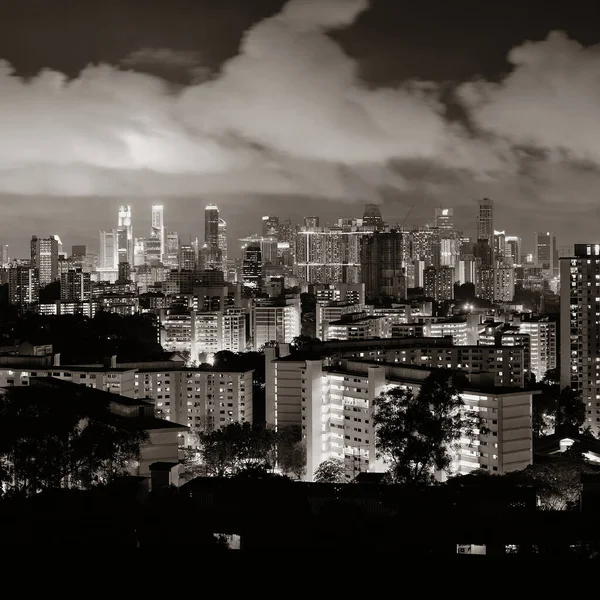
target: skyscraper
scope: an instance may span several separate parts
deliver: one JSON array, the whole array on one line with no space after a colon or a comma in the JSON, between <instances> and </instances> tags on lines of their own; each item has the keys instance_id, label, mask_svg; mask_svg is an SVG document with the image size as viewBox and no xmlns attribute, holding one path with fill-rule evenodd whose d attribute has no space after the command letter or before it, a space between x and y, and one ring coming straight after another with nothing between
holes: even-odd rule
<instances>
[{"instance_id":1,"label":"skyscraper","mask_svg":"<svg viewBox=\"0 0 600 600\"><path fill-rule=\"evenodd\" d=\"M99 231L100 240L99 265L99 269L116 269L118 264L118 260L117 241L115 231Z\"/></svg>"},{"instance_id":2,"label":"skyscraper","mask_svg":"<svg viewBox=\"0 0 600 600\"><path fill-rule=\"evenodd\" d=\"M219 211L217 205L210 204L205 207L205 243L209 246L218 247L219 237L218 235L219 231Z\"/></svg>"},{"instance_id":3,"label":"skyscraper","mask_svg":"<svg viewBox=\"0 0 600 600\"><path fill-rule=\"evenodd\" d=\"M505 249L505 261L508 266L513 266L521 264L521 238L514 236L506 236L505 240L506 244Z\"/></svg>"},{"instance_id":4,"label":"skyscraper","mask_svg":"<svg viewBox=\"0 0 600 600\"><path fill-rule=\"evenodd\" d=\"M477 222L477 240L487 240L490 248L494 248L493 238L494 234L493 219L493 202L488 198L483 198L479 203Z\"/></svg>"},{"instance_id":5,"label":"skyscraper","mask_svg":"<svg viewBox=\"0 0 600 600\"><path fill-rule=\"evenodd\" d=\"M561 280L560 299L560 374L562 387L570 386L574 391L579 392L586 407L586 419L583 426L590 426L597 435L600 431L600 316L600 244L575 244L573 257L560 259L560 276Z\"/></svg>"},{"instance_id":6,"label":"skyscraper","mask_svg":"<svg viewBox=\"0 0 600 600\"><path fill-rule=\"evenodd\" d=\"M439 207L435 209L434 226L437 228L444 230L454 230L454 212L453 208Z\"/></svg>"},{"instance_id":7,"label":"skyscraper","mask_svg":"<svg viewBox=\"0 0 600 600\"><path fill-rule=\"evenodd\" d=\"M361 254L362 280L365 285L365 292L368 297L383 295L394 297L405 297L406 280L404 268L404 251L405 239L402 232L398 230L393 230L389 232L377 232L372 235L365 236L362 241Z\"/></svg>"},{"instance_id":8,"label":"skyscraper","mask_svg":"<svg viewBox=\"0 0 600 600\"><path fill-rule=\"evenodd\" d=\"M152 205L152 213L151 236L159 241L160 257L159 259L161 262L166 251L166 233L164 223L164 210L162 205Z\"/></svg>"},{"instance_id":9,"label":"skyscraper","mask_svg":"<svg viewBox=\"0 0 600 600\"><path fill-rule=\"evenodd\" d=\"M40 238L33 236L31 240L30 248L31 252L31 267L38 270L39 283L42 287L54 281L58 278L58 264L59 242L58 236L51 236L47 238Z\"/></svg>"},{"instance_id":10,"label":"skyscraper","mask_svg":"<svg viewBox=\"0 0 600 600\"><path fill-rule=\"evenodd\" d=\"M38 302L39 298L39 290L38 269L22 266L12 267L8 270L9 279L9 303L18 306L23 310L32 304Z\"/></svg>"},{"instance_id":11,"label":"skyscraper","mask_svg":"<svg viewBox=\"0 0 600 600\"><path fill-rule=\"evenodd\" d=\"M132 223L132 219L131 206L127 205L121 205L118 212L117 240L118 263L122 263L126 262L133 266L134 262L134 243Z\"/></svg>"},{"instance_id":12,"label":"skyscraper","mask_svg":"<svg viewBox=\"0 0 600 600\"><path fill-rule=\"evenodd\" d=\"M2 244L0 247L0 263L1 263L5 264L9 262L9 248L8 244Z\"/></svg>"},{"instance_id":13,"label":"skyscraper","mask_svg":"<svg viewBox=\"0 0 600 600\"><path fill-rule=\"evenodd\" d=\"M61 300L73 302L90 300L91 296L91 276L89 272L84 272L80 269L70 270L61 274L61 284L60 288Z\"/></svg>"},{"instance_id":14,"label":"skyscraper","mask_svg":"<svg viewBox=\"0 0 600 600\"><path fill-rule=\"evenodd\" d=\"M279 218L276 216L262 216L262 236L265 238L272 238L278 240L279 238Z\"/></svg>"},{"instance_id":15,"label":"skyscraper","mask_svg":"<svg viewBox=\"0 0 600 600\"><path fill-rule=\"evenodd\" d=\"M218 222L218 245L221 252L221 258L223 266L223 271L226 272L227 268L227 224L225 220L219 217Z\"/></svg>"},{"instance_id":16,"label":"skyscraper","mask_svg":"<svg viewBox=\"0 0 600 600\"><path fill-rule=\"evenodd\" d=\"M243 255L242 274L244 286L254 289L259 289L262 285L262 257L260 245L256 244L246 246L243 250Z\"/></svg>"},{"instance_id":17,"label":"skyscraper","mask_svg":"<svg viewBox=\"0 0 600 600\"><path fill-rule=\"evenodd\" d=\"M384 224L380 210L378 205L374 204L366 204L363 216L363 227L369 228L373 231L378 231L383 229Z\"/></svg>"},{"instance_id":18,"label":"skyscraper","mask_svg":"<svg viewBox=\"0 0 600 600\"><path fill-rule=\"evenodd\" d=\"M550 276L558 276L558 253L555 234L551 232L536 232L534 242L534 261L537 266L548 272Z\"/></svg>"}]
</instances>

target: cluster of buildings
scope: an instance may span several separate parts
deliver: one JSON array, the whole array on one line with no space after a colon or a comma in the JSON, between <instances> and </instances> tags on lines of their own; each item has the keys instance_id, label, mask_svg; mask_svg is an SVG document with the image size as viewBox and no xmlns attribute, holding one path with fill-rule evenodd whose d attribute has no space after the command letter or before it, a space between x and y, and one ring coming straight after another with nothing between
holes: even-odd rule
<instances>
[{"instance_id":1,"label":"cluster of buildings","mask_svg":"<svg viewBox=\"0 0 600 600\"><path fill-rule=\"evenodd\" d=\"M260 232L243 239L239 258L227 253L227 226L215 205L206 206L203 243L191 238L187 245L165 227L163 206L152 206L152 227L147 237L134 237L130 206L120 206L115 229L100 232L100 251L96 255L77 245L68 256L57 235L32 239L29 259L11 259L3 246L1 281L8 284L9 301L24 312L31 310L46 314L82 313L91 316L101 310L125 314L156 313L161 344L171 358L153 363L63 366L51 352L34 357L13 351L0 356L0 386L27 385L28 377L51 376L92 386L153 403L155 414L192 430L252 419L252 373L217 373L206 365L217 351L265 350L266 367L266 422L276 427L301 426L308 454L307 478L328 457L343 459L348 477L378 467L370 412L372 399L393 385L417 390L432 369L443 367L465 372L470 383L463 399L482 425L474 440L461 440L452 469L462 474L481 467L497 474L522 468L532 461L530 380L559 367L562 383L580 391L586 406L586 425L600 431L600 245L586 244L559 251L553 232L535 233L532 253L525 253L521 239L494 228L494 205L487 197L477 204L477 238L471 240L455 227L453 208L436 208L433 223L409 230L384 223L378 208L368 204L362 218L344 219L322 226L318 217L306 217L300 226L265 215ZM533 314L515 301L515 288L542 293L560 292L560 323L539 311ZM471 303L456 297L459 284L470 284L473 298L488 301ZM60 297L46 302L39 291L59 281ZM290 345L306 332L320 342L306 342L300 351L290 352ZM315 308L303 309L300 294L308 292Z\"/></svg>"}]
</instances>

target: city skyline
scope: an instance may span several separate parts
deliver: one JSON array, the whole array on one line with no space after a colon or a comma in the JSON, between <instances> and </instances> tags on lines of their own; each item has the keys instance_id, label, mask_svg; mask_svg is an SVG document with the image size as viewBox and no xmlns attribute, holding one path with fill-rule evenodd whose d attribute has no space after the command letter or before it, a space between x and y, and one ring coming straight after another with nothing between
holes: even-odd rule
<instances>
[{"instance_id":1,"label":"city skyline","mask_svg":"<svg viewBox=\"0 0 600 600\"><path fill-rule=\"evenodd\" d=\"M290 214L301 205L323 208L323 213L356 213L366 203L379 202L389 218L400 220L414 203L416 222L440 203L455 208L458 221L478 198L493 197L501 227L525 239L524 223L535 221L534 229L555 231L565 244L576 243L573 232L594 241L592 212L598 180L598 158L589 126L596 122L594 104L579 99L595 97L596 35L592 30L596 8L576 2L558 13L550 6L540 13L527 3L497 9L492 20L473 2L462 12L444 5L401 8L384 1L294 0L279 14L284 2L266 0L260 7L235 1L236 11L225 11L209 0L192 4L181 1L178 11L149 1L141 12L117 2L69 10L70 20L48 19L44 7L29 14L26 1L8 9L0 42L0 56L14 66L0 75L0 86L10 91L0 102L0 120L7 123L11 143L0 166L0 207L12 227L0 231L0 238L11 244L31 231L57 231L58 220L69 214L75 244L89 237L91 216L112 203L158 202L171 206L174 230L190 220L190 207L215 203L224 211L245 211L252 222L263 214ZM38 32L42 25L63 43L49 45L43 52L18 42L25 28ZM355 120L344 99L349 96L366 109L367 122ZM45 140L31 154L20 141L33 137ZM234 223L227 223L233 240L249 233ZM306 110L290 102L287 91L306 100ZM146 105L142 119L132 119L132 106ZM195 35L195 27L209 23L210 36ZM198 122L198 113L210 116L212 130ZM279 46L284 38L296 49L292 55ZM466 28L469 37L461 44L453 36ZM564 121L573 108L579 112L580 121ZM18 222L34 214L34 225ZM131 36L130 22L142 23ZM222 101L236 96L241 105ZM433 99L442 102L443 111L432 105ZM62 15L59 1L51 10ZM50 91L59 101L46 102ZM83 71L88 63L103 64Z\"/></svg>"}]
</instances>

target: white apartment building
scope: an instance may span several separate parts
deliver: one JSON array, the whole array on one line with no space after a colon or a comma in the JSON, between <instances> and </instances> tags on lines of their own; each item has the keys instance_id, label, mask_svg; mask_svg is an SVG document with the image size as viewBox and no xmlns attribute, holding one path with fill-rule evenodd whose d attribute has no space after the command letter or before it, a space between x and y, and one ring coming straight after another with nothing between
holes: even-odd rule
<instances>
[{"instance_id":1,"label":"white apartment building","mask_svg":"<svg viewBox=\"0 0 600 600\"><path fill-rule=\"evenodd\" d=\"M372 338L387 338L391 337L391 324L386 317L368 316L362 313L349 313L345 315L339 320L326 323L323 328L322 341L334 340L360 340Z\"/></svg>"},{"instance_id":2,"label":"white apartment building","mask_svg":"<svg viewBox=\"0 0 600 600\"><path fill-rule=\"evenodd\" d=\"M391 387L404 385L417 393L422 382L432 370L428 368L385 364L364 360L338 359L328 368L323 360L298 360L291 357L275 358L276 350L270 347L266 351L266 395L267 423L279 428L291 425L301 425L307 449L307 479L311 479L314 472L322 461L334 457L345 461L346 475L350 481L358 472L383 470L376 456L376 440L372 424L372 399ZM532 462L531 401L533 392L517 388L502 388L478 384L475 379L462 395L466 410L474 411L480 420L480 425L490 429L485 435L476 430L474 439L462 439L451 466L451 473L465 474L477 469L485 469L492 473L502 474L524 468Z\"/></svg>"},{"instance_id":3,"label":"white apartment building","mask_svg":"<svg viewBox=\"0 0 600 600\"><path fill-rule=\"evenodd\" d=\"M540 318L522 321L518 324L520 332L529 336L530 370L535 375L537 382L542 379L547 371L556 368L557 364L557 338L556 323L547 319Z\"/></svg>"},{"instance_id":4,"label":"white apartment building","mask_svg":"<svg viewBox=\"0 0 600 600\"><path fill-rule=\"evenodd\" d=\"M328 328L330 322L337 321L341 319L345 315L356 312L360 312L362 309L361 305L342 302L317 302L316 307L316 337L322 340L324 339L325 332Z\"/></svg>"},{"instance_id":5,"label":"white apartment building","mask_svg":"<svg viewBox=\"0 0 600 600\"><path fill-rule=\"evenodd\" d=\"M421 344L412 346L371 350L344 351L344 356L362 358L376 362L433 368L437 367L462 370L467 374L484 374L490 377L493 385L501 387L523 387L525 382L524 353L523 348L510 346L425 346Z\"/></svg>"},{"instance_id":6,"label":"white apartment building","mask_svg":"<svg viewBox=\"0 0 600 600\"><path fill-rule=\"evenodd\" d=\"M423 330L424 337L441 337L452 336L453 344L457 346L465 346L468 342L468 327L466 321L439 321L435 322L430 322L424 325Z\"/></svg>"},{"instance_id":7,"label":"white apartment building","mask_svg":"<svg viewBox=\"0 0 600 600\"><path fill-rule=\"evenodd\" d=\"M255 350L259 350L271 342L284 343L291 343L294 338L299 336L301 332L301 311L299 295L282 299L255 299L252 304L251 315L251 329L253 337L253 345Z\"/></svg>"},{"instance_id":8,"label":"white apartment building","mask_svg":"<svg viewBox=\"0 0 600 600\"><path fill-rule=\"evenodd\" d=\"M182 360L176 356L173 360L150 362L117 363L114 356L109 365L60 366L57 354L55 357L0 357L0 387L21 386L28 385L31 377L50 377L153 403L157 417L188 426L191 432L218 428L233 422L252 422L253 415L252 372L214 371L187 368Z\"/></svg>"}]
</instances>

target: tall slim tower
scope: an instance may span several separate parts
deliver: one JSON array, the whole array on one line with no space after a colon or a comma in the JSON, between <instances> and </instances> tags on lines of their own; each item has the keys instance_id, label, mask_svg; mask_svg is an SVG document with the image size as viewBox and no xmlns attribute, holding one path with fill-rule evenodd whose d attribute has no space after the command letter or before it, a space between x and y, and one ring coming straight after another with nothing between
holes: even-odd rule
<instances>
[{"instance_id":1,"label":"tall slim tower","mask_svg":"<svg viewBox=\"0 0 600 600\"><path fill-rule=\"evenodd\" d=\"M118 263L129 263L132 267L134 264L134 243L132 223L132 219L131 206L127 205L120 205L118 215L117 240Z\"/></svg>"},{"instance_id":2,"label":"tall slim tower","mask_svg":"<svg viewBox=\"0 0 600 600\"><path fill-rule=\"evenodd\" d=\"M152 215L151 236L158 239L160 242L160 261L162 262L165 253L166 235L164 223L164 210L162 205L152 205Z\"/></svg>"},{"instance_id":3,"label":"tall slim tower","mask_svg":"<svg viewBox=\"0 0 600 600\"><path fill-rule=\"evenodd\" d=\"M225 220L219 217L218 222L218 246L221 251L221 258L223 265L223 271L225 272L227 269L227 224Z\"/></svg>"},{"instance_id":4,"label":"tall slim tower","mask_svg":"<svg viewBox=\"0 0 600 600\"><path fill-rule=\"evenodd\" d=\"M219 211L217 205L210 204L205 207L205 243L209 246L214 246L218 247Z\"/></svg>"},{"instance_id":5,"label":"tall slim tower","mask_svg":"<svg viewBox=\"0 0 600 600\"><path fill-rule=\"evenodd\" d=\"M494 248L493 206L493 202L489 198L485 198L479 201L479 205L477 221L477 240L487 240L490 248Z\"/></svg>"},{"instance_id":6,"label":"tall slim tower","mask_svg":"<svg viewBox=\"0 0 600 600\"><path fill-rule=\"evenodd\" d=\"M558 252L555 233L549 232L536 232L534 240L534 260L537 266L548 272L552 276L558 276Z\"/></svg>"}]
</instances>

